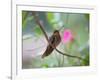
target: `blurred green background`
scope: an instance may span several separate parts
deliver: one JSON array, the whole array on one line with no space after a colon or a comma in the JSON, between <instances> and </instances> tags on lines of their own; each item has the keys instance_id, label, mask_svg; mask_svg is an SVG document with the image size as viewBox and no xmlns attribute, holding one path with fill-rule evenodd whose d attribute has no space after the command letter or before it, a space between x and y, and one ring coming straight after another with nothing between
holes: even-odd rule
<instances>
[{"instance_id":1,"label":"blurred green background","mask_svg":"<svg viewBox=\"0 0 100 80\"><path fill-rule=\"evenodd\" d=\"M85 13L71 13L53 12L38 12L40 11L35 12L38 16L39 20L42 21L42 22L44 26L43 28L44 28L49 38L52 35L53 31L57 29L58 31L60 28L60 34L62 38L63 36L64 29L65 30L70 30L72 32L74 39L74 40L67 43L65 43L61 42L59 46L56 48L63 52L69 54L82 57L85 60L80 60L76 58L72 58L70 57L64 56L55 51L53 51L51 55L43 59L42 60L41 56L44 52L47 46L48 45L43 33L42 32L39 26L35 21L35 20L34 16L33 16L31 11L22 11L22 38L23 44L22 63L22 67L23 69L36 68L42 68L59 67L67 67L84 66L89 66L89 32L89 14Z\"/></svg>"}]
</instances>

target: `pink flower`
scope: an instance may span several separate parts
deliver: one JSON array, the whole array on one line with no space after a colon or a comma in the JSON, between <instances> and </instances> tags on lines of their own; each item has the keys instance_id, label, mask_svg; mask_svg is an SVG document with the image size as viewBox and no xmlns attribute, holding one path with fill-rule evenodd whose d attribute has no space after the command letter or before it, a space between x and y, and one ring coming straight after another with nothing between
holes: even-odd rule
<instances>
[{"instance_id":1,"label":"pink flower","mask_svg":"<svg viewBox=\"0 0 100 80\"><path fill-rule=\"evenodd\" d=\"M73 36L71 30L70 29L66 29L65 31L64 29L63 38L62 36L62 41L63 43L67 43L73 40Z\"/></svg>"}]
</instances>

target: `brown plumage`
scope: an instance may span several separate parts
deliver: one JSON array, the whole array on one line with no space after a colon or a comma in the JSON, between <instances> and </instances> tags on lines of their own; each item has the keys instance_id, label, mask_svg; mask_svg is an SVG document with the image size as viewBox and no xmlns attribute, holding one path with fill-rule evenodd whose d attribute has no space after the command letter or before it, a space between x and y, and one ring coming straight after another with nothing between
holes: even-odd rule
<instances>
[{"instance_id":1,"label":"brown plumage","mask_svg":"<svg viewBox=\"0 0 100 80\"><path fill-rule=\"evenodd\" d=\"M58 30L55 30L53 34L50 38L49 41L53 46L57 47L61 41L61 37ZM43 59L44 57L48 56L53 52L54 48L53 49L51 45L48 45L46 50L42 56Z\"/></svg>"}]
</instances>

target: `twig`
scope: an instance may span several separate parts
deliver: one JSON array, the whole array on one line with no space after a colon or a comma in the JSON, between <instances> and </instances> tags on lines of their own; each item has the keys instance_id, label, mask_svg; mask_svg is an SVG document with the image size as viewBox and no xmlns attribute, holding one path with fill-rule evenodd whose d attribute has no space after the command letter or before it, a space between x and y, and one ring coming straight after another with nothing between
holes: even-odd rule
<instances>
[{"instance_id":1,"label":"twig","mask_svg":"<svg viewBox=\"0 0 100 80\"><path fill-rule=\"evenodd\" d=\"M60 62L59 55L58 57L56 52L55 55L55 56L58 62L58 67L60 67Z\"/></svg>"},{"instance_id":2,"label":"twig","mask_svg":"<svg viewBox=\"0 0 100 80\"><path fill-rule=\"evenodd\" d=\"M67 54L62 52L55 47L50 43L47 35L43 27L44 27L42 21L41 22L38 18L38 15L34 12L32 12L33 15L36 21L36 23L37 23L44 34L45 37L47 41L51 46L53 48L59 53L68 57L71 57L76 58L81 60L85 60L84 59L80 57Z\"/></svg>"},{"instance_id":3,"label":"twig","mask_svg":"<svg viewBox=\"0 0 100 80\"><path fill-rule=\"evenodd\" d=\"M64 65L64 55L62 55L62 68Z\"/></svg>"}]
</instances>

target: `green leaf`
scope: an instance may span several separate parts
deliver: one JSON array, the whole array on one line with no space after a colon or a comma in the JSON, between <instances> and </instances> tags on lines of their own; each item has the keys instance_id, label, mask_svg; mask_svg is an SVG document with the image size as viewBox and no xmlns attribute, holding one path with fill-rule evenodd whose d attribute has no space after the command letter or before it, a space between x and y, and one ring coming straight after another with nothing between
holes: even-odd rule
<instances>
[{"instance_id":1,"label":"green leaf","mask_svg":"<svg viewBox=\"0 0 100 80\"><path fill-rule=\"evenodd\" d=\"M47 18L50 23L52 23L52 22L54 18L54 17L53 13L47 13Z\"/></svg>"},{"instance_id":2,"label":"green leaf","mask_svg":"<svg viewBox=\"0 0 100 80\"><path fill-rule=\"evenodd\" d=\"M86 17L89 22L89 14L85 14Z\"/></svg>"},{"instance_id":3,"label":"green leaf","mask_svg":"<svg viewBox=\"0 0 100 80\"><path fill-rule=\"evenodd\" d=\"M27 18L28 12L26 11L22 11L22 28L25 28L25 26L27 22Z\"/></svg>"},{"instance_id":4,"label":"green leaf","mask_svg":"<svg viewBox=\"0 0 100 80\"><path fill-rule=\"evenodd\" d=\"M85 58L82 62L83 65L89 66L89 54L87 54L86 53Z\"/></svg>"},{"instance_id":5,"label":"green leaf","mask_svg":"<svg viewBox=\"0 0 100 80\"><path fill-rule=\"evenodd\" d=\"M50 66L47 64L43 64L42 67L44 68L48 68Z\"/></svg>"},{"instance_id":6,"label":"green leaf","mask_svg":"<svg viewBox=\"0 0 100 80\"><path fill-rule=\"evenodd\" d=\"M33 30L35 34L37 37L42 35L42 32L38 25L34 26L37 27L33 29L35 30Z\"/></svg>"},{"instance_id":7,"label":"green leaf","mask_svg":"<svg viewBox=\"0 0 100 80\"><path fill-rule=\"evenodd\" d=\"M29 21L33 20L33 16L30 16L26 19Z\"/></svg>"},{"instance_id":8,"label":"green leaf","mask_svg":"<svg viewBox=\"0 0 100 80\"><path fill-rule=\"evenodd\" d=\"M84 48L81 52L82 55L83 53L84 59L82 62L82 64L88 66L89 64L89 55L90 57L89 52L89 47Z\"/></svg>"}]
</instances>

